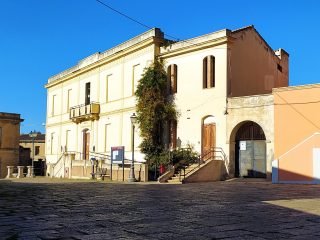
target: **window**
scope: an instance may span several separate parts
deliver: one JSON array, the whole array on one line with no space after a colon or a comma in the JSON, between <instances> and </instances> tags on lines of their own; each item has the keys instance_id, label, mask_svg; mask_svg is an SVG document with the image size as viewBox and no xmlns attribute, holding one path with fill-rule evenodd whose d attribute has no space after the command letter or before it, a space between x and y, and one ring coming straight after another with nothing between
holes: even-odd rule
<instances>
[{"instance_id":1,"label":"window","mask_svg":"<svg viewBox=\"0 0 320 240\"><path fill-rule=\"evenodd\" d=\"M122 92L123 88L121 78L120 79L119 75L113 74L111 75L109 75L107 79L107 101L110 102L119 100L122 96Z\"/></svg>"},{"instance_id":2,"label":"window","mask_svg":"<svg viewBox=\"0 0 320 240\"><path fill-rule=\"evenodd\" d=\"M55 139L55 133L51 133L51 139L50 137L51 142L50 147L50 154L51 154L55 153L54 149L56 146L55 145L55 141L54 143Z\"/></svg>"},{"instance_id":3,"label":"window","mask_svg":"<svg viewBox=\"0 0 320 240\"><path fill-rule=\"evenodd\" d=\"M109 89L110 91L109 87L109 83L111 79L112 75L113 74L109 74L108 76L107 74L106 81L106 102L110 101L109 100Z\"/></svg>"},{"instance_id":4,"label":"window","mask_svg":"<svg viewBox=\"0 0 320 240\"><path fill-rule=\"evenodd\" d=\"M55 107L56 103L56 99L57 97L58 96L54 95L52 97L52 104L51 115L54 116L56 114L55 109L56 105Z\"/></svg>"},{"instance_id":5,"label":"window","mask_svg":"<svg viewBox=\"0 0 320 240\"><path fill-rule=\"evenodd\" d=\"M282 71L282 66L279 64L277 64L277 68L281 73Z\"/></svg>"},{"instance_id":6,"label":"window","mask_svg":"<svg viewBox=\"0 0 320 240\"><path fill-rule=\"evenodd\" d=\"M212 56L208 56L203 59L203 88L211 88L215 87L215 60L214 56L210 55Z\"/></svg>"},{"instance_id":7,"label":"window","mask_svg":"<svg viewBox=\"0 0 320 240\"><path fill-rule=\"evenodd\" d=\"M104 152L106 152L110 151L111 147L110 145L110 141L108 141L108 136L110 140L110 124L105 124L105 141L104 148Z\"/></svg>"},{"instance_id":8,"label":"window","mask_svg":"<svg viewBox=\"0 0 320 240\"><path fill-rule=\"evenodd\" d=\"M137 64L133 66L132 73L132 95L134 95L139 81L141 77L140 66L140 64Z\"/></svg>"},{"instance_id":9,"label":"window","mask_svg":"<svg viewBox=\"0 0 320 240\"><path fill-rule=\"evenodd\" d=\"M89 105L90 103L90 82L87 82L85 86L85 105Z\"/></svg>"},{"instance_id":10,"label":"window","mask_svg":"<svg viewBox=\"0 0 320 240\"><path fill-rule=\"evenodd\" d=\"M67 112L70 112L71 101L72 93L72 89L69 89L67 93Z\"/></svg>"},{"instance_id":11,"label":"window","mask_svg":"<svg viewBox=\"0 0 320 240\"><path fill-rule=\"evenodd\" d=\"M175 64L173 64L169 66L167 70L168 81L169 89L170 89L169 92L171 94L177 93L177 65Z\"/></svg>"},{"instance_id":12,"label":"window","mask_svg":"<svg viewBox=\"0 0 320 240\"><path fill-rule=\"evenodd\" d=\"M66 130L66 140L65 149L63 149L67 152L69 149L70 134L70 130Z\"/></svg>"},{"instance_id":13,"label":"window","mask_svg":"<svg viewBox=\"0 0 320 240\"><path fill-rule=\"evenodd\" d=\"M35 146L35 155L39 155L40 151L40 146Z\"/></svg>"},{"instance_id":14,"label":"window","mask_svg":"<svg viewBox=\"0 0 320 240\"><path fill-rule=\"evenodd\" d=\"M177 146L177 121L170 121L169 128L169 146L171 149L175 149Z\"/></svg>"}]
</instances>

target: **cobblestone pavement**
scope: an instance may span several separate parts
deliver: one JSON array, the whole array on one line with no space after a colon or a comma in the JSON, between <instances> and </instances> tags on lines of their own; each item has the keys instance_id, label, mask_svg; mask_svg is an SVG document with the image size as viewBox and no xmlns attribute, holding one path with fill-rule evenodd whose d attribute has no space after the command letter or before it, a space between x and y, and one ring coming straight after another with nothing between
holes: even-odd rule
<instances>
[{"instance_id":1,"label":"cobblestone pavement","mask_svg":"<svg viewBox=\"0 0 320 240\"><path fill-rule=\"evenodd\" d=\"M55 181L43 179L35 179L30 182L0 180L0 239L140 239L244 239L320 239L320 186L302 185L273 185L268 182L241 181L177 185L163 184L124 184L104 183L85 181Z\"/></svg>"}]
</instances>

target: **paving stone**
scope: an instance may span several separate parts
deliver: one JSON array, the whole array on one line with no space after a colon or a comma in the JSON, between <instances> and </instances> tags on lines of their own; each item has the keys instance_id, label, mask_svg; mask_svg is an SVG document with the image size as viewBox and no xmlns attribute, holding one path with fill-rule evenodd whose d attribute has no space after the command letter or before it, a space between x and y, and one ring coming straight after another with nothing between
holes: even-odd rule
<instances>
[{"instance_id":1,"label":"paving stone","mask_svg":"<svg viewBox=\"0 0 320 240\"><path fill-rule=\"evenodd\" d=\"M120 184L83 181L63 180L38 178L30 180L4 181L0 179L0 240L17 235L17 239L111 239L129 240L194 239L200 240L225 239L320 239L320 209L315 209L314 203L320 200L320 186L304 185L273 185L268 182L222 182L178 185L154 184Z\"/></svg>"}]
</instances>

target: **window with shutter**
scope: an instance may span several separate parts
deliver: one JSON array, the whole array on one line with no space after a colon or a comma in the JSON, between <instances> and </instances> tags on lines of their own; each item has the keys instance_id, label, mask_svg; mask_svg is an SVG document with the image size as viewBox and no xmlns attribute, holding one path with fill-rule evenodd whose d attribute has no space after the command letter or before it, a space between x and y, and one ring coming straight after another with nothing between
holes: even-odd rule
<instances>
[{"instance_id":1,"label":"window with shutter","mask_svg":"<svg viewBox=\"0 0 320 240\"><path fill-rule=\"evenodd\" d=\"M208 56L203 59L203 88L211 88L215 87L215 57L211 55L212 56Z\"/></svg>"}]
</instances>

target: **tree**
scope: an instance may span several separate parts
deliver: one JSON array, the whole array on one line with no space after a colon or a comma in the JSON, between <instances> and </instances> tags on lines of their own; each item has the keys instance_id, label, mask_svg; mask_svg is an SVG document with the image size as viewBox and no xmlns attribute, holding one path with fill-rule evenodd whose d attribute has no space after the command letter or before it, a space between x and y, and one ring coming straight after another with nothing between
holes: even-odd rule
<instances>
[{"instance_id":1,"label":"tree","mask_svg":"<svg viewBox=\"0 0 320 240\"><path fill-rule=\"evenodd\" d=\"M149 166L158 165L161 154L165 151L165 146L164 131L166 131L166 127L170 121L177 120L178 114L174 102L174 96L170 95L168 89L168 81L166 71L165 72L163 62L155 60L155 62L145 70L140 80L135 93L137 100L136 109L138 122L142 139L142 143L140 145L141 152L145 154Z\"/></svg>"}]
</instances>

